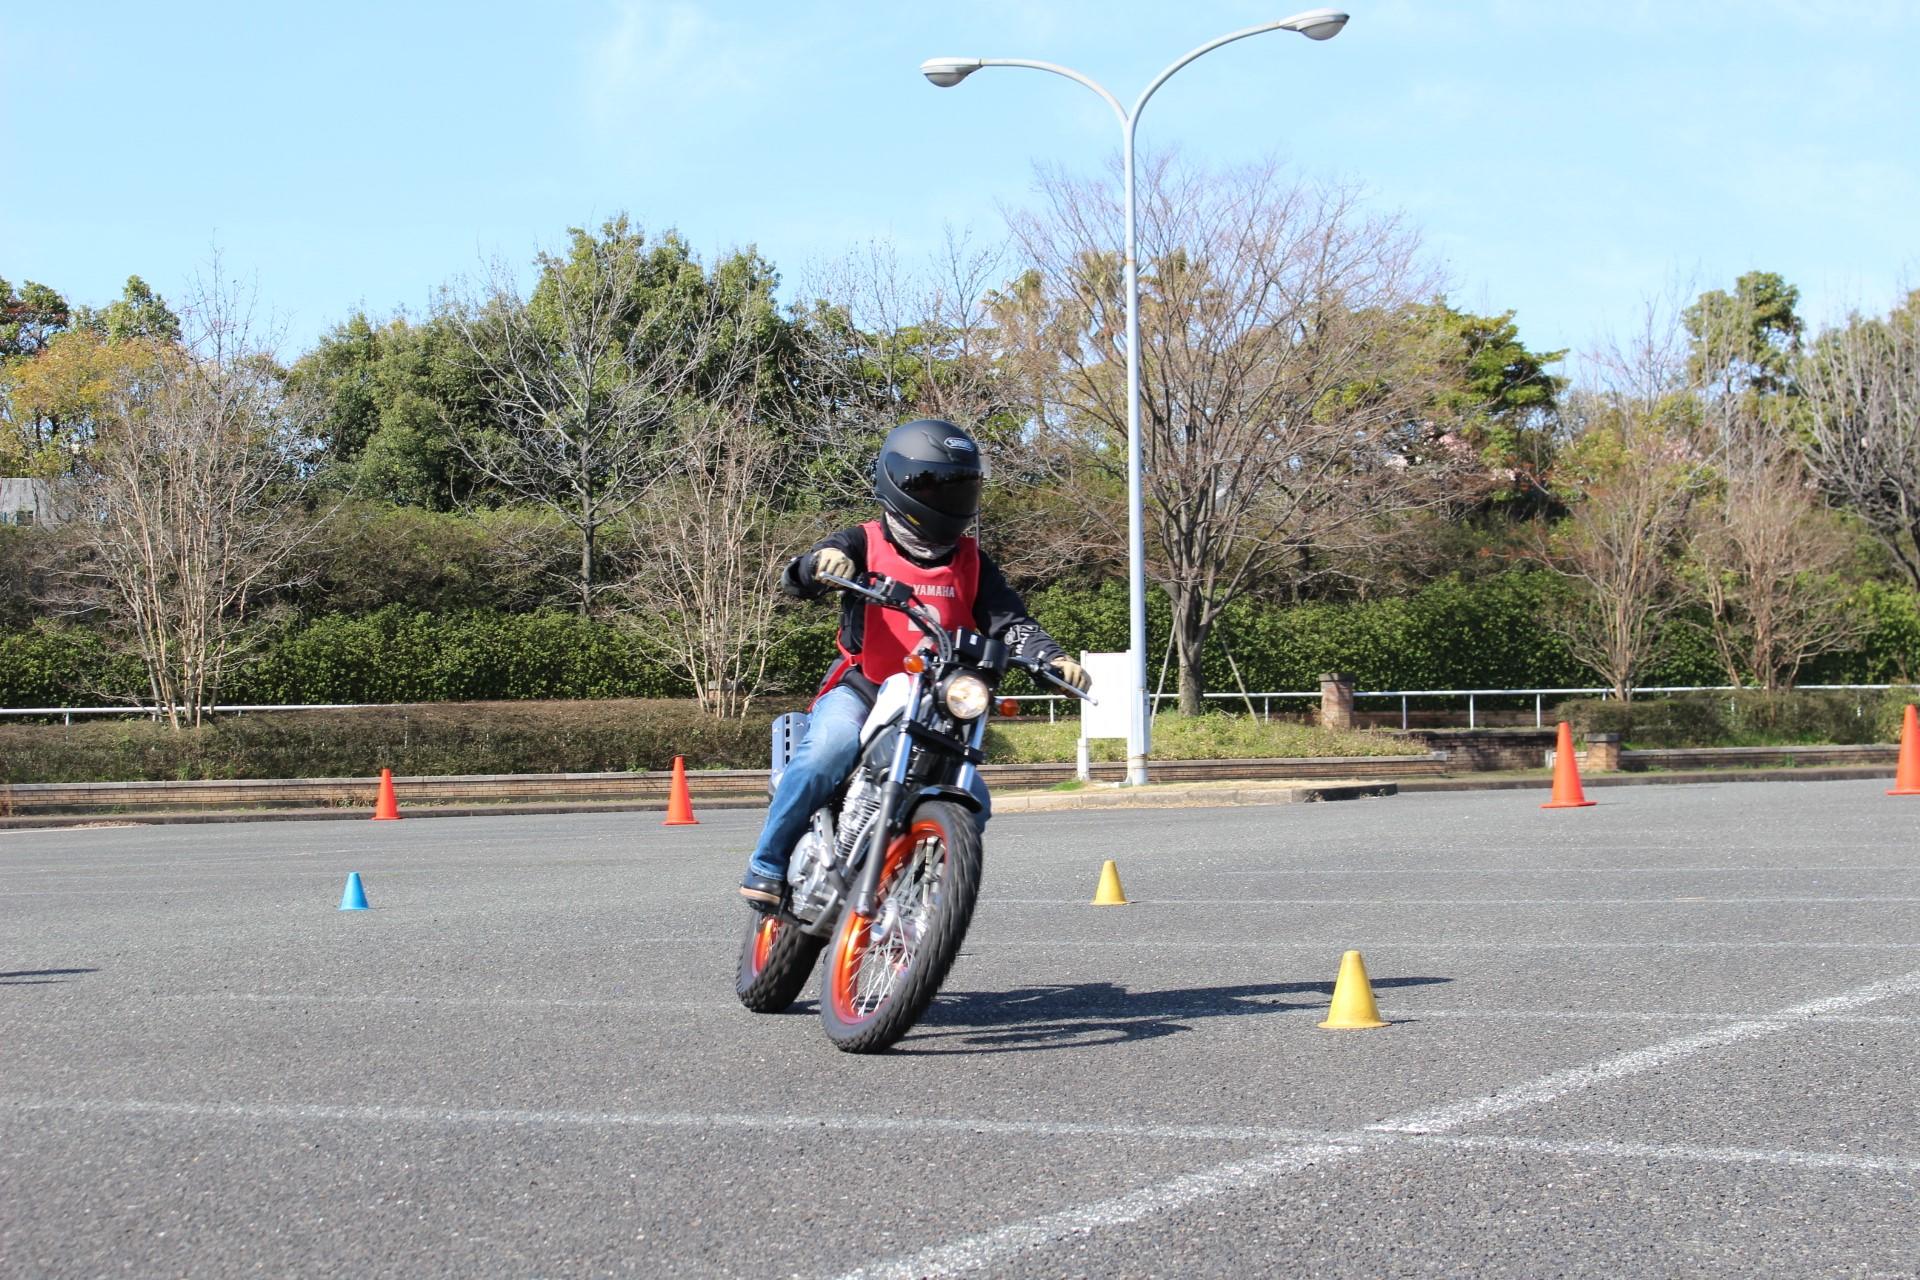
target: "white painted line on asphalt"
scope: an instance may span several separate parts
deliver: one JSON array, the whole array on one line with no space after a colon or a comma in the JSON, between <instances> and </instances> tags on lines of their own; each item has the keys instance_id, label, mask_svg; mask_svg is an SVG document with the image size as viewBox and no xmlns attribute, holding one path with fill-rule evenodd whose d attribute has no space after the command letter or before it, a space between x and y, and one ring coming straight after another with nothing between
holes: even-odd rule
<instances>
[{"instance_id":1,"label":"white painted line on asphalt","mask_svg":"<svg viewBox=\"0 0 1920 1280\"><path fill-rule=\"evenodd\" d=\"M244 1003L317 1005L536 1009L625 1009L643 1015L654 1009L732 1016L741 1009L736 999L665 1001L649 997L504 997L394 993L224 992L177 992L173 993L141 993L131 998L141 1002ZM1728 1023L1772 1016L1765 1012L1696 1012L1636 1010L1601 1010L1413 1008L1398 1011L1396 1021L1411 1023L1432 1020L1469 1020ZM1825 1014L1804 1019L1809 1024L1903 1027L1920 1025L1920 1015ZM1096 1011L1065 1009L1052 1021L1063 1024L1128 1018L1123 1001L1130 995L1163 997L1177 992L1144 989L1123 994L1116 1007L1103 1007ZM1276 1012L1297 1011L1310 1006L1278 999L1268 1007L1257 997L1234 1001L1236 1007L1247 1009L1270 1007ZM1143 1017L1179 1019L1181 1010L1162 1011ZM1190 1012L1204 1013L1207 1007L1196 1001ZM1313 991L1299 991L1300 996L1315 995Z\"/></svg>"},{"instance_id":2,"label":"white painted line on asphalt","mask_svg":"<svg viewBox=\"0 0 1920 1280\"><path fill-rule=\"evenodd\" d=\"M1232 1162L1125 1195L1007 1225L842 1276L840 1280L904 1280L950 1276L993 1267L1022 1252L1228 1194L1243 1193L1315 1163L1280 1161L1281 1151L1273 1160ZM1506 1091L1389 1118L1366 1128L1382 1135L1441 1134L1515 1111L1546 1105L1575 1092L1653 1070L1713 1049L1803 1026L1813 1016L1842 1012L1884 999L1920 992L1920 970L1786 1009L1762 1019L1749 1020L1684 1036L1583 1067L1556 1072ZM1334 1160L1369 1149L1363 1144L1318 1147L1315 1159Z\"/></svg>"},{"instance_id":3,"label":"white painted line on asphalt","mask_svg":"<svg viewBox=\"0 0 1920 1280\"><path fill-rule=\"evenodd\" d=\"M1322 1135L1311 1131L1260 1126L1150 1125L1095 1122L999 1121L987 1119L869 1115L791 1115L775 1113L616 1112L564 1109L469 1108L410 1105L187 1102L132 1099L58 1099L0 1096L0 1112L49 1112L119 1116L149 1116L200 1121L219 1119L313 1123L415 1124L473 1128L512 1127L617 1129L840 1130L867 1132L920 1132L1045 1137L1119 1137L1188 1140L1319 1141Z\"/></svg>"},{"instance_id":4,"label":"white painted line on asphalt","mask_svg":"<svg viewBox=\"0 0 1920 1280\"><path fill-rule=\"evenodd\" d=\"M1920 993L1920 970L1800 1004L1764 1016L1699 1031L1596 1062L1550 1074L1517 1087L1476 1098L1465 1099L1371 1125L1369 1129L1392 1132L1447 1132L1515 1111L1547 1105L1564 1096L1645 1073L1715 1049L1792 1030L1822 1015L1838 1014L1888 999Z\"/></svg>"},{"instance_id":5,"label":"white painted line on asphalt","mask_svg":"<svg viewBox=\"0 0 1920 1280\"><path fill-rule=\"evenodd\" d=\"M1496 1135L1409 1134L1395 1135L1396 1141L1416 1148L1433 1147L1502 1153L1532 1153L1576 1158L1637 1159L1735 1165L1749 1164L1809 1170L1920 1175L1920 1158L1802 1151L1719 1147L1690 1144L1666 1144L1619 1142L1608 1140L1558 1140Z\"/></svg>"},{"instance_id":6,"label":"white painted line on asphalt","mask_svg":"<svg viewBox=\"0 0 1920 1280\"><path fill-rule=\"evenodd\" d=\"M257 1003L266 1004L371 1005L476 1008L627 1009L641 1014L653 1009L678 1011L699 1010L729 1012L741 1010L738 1000L668 1001L645 997L521 997L429 995L390 993L358 993L332 994L291 992L207 992L142 995L138 999L165 1001Z\"/></svg>"},{"instance_id":7,"label":"white painted line on asphalt","mask_svg":"<svg viewBox=\"0 0 1920 1280\"><path fill-rule=\"evenodd\" d=\"M1058 950L1171 948L1191 951L1330 950L1337 954L1355 948L1365 951L1415 950L1433 952L1489 950L1502 951L1541 951L1564 950L1592 951L1841 950L1920 950L1920 942L1750 941L1669 941L1617 942L1513 939L1500 941L1375 939L1299 940L1266 939L1199 943L1138 937L1121 940L1049 940L1030 937L982 937L977 934L969 939L969 952L1016 950Z\"/></svg>"},{"instance_id":8,"label":"white painted line on asphalt","mask_svg":"<svg viewBox=\"0 0 1920 1280\"><path fill-rule=\"evenodd\" d=\"M1763 1013L1704 1013L1590 1010L1574 1011L1553 1010L1445 1009L1414 1009L1406 1012L1405 1021L1414 1022L1436 1019L1476 1019L1530 1021L1659 1021L1728 1023L1769 1016ZM1920 1025L1920 1015L1827 1014L1804 1019L1808 1025L1882 1026L1897 1027Z\"/></svg>"},{"instance_id":9,"label":"white painted line on asphalt","mask_svg":"<svg viewBox=\"0 0 1920 1280\"><path fill-rule=\"evenodd\" d=\"M693 1129L723 1131L827 1131L942 1134L998 1137L1283 1143L1324 1156L1387 1148L1508 1151L1603 1159L1640 1159L1864 1172L1920 1173L1920 1157L1579 1139L1561 1140L1512 1135L1468 1135L1365 1130L1335 1131L1268 1126L1051 1121L856 1114L783 1115L779 1114L497 1109L364 1104L202 1103L125 1099L0 1098L0 1115L67 1114L120 1117L145 1116L196 1122L230 1120L317 1124L424 1125L451 1128ZM1259 1159L1232 1162L1233 1167L1250 1169L1263 1163ZM1219 1190L1218 1178L1206 1184Z\"/></svg>"},{"instance_id":10,"label":"white painted line on asphalt","mask_svg":"<svg viewBox=\"0 0 1920 1280\"><path fill-rule=\"evenodd\" d=\"M1301 868L1272 867L1255 870L1205 870L1196 874L1227 876L1269 877L1285 875L1333 877L1367 875L1451 875L1548 876L1602 874L1630 874L1701 873L1726 874L1836 872L1887 874L1912 874L1913 866L1890 861L1882 864L1765 865L1672 865L1548 867L1523 865L1457 867Z\"/></svg>"},{"instance_id":11,"label":"white painted line on asphalt","mask_svg":"<svg viewBox=\"0 0 1920 1280\"><path fill-rule=\"evenodd\" d=\"M1226 1163L1126 1194L1018 1222L918 1252L910 1256L845 1273L839 1280L920 1280L997 1267L1014 1254L1076 1236L1125 1225L1253 1187L1358 1152L1359 1147L1328 1144L1310 1144L1283 1149L1261 1158Z\"/></svg>"},{"instance_id":12,"label":"white painted line on asphalt","mask_svg":"<svg viewBox=\"0 0 1920 1280\"><path fill-rule=\"evenodd\" d=\"M1843 896L1710 897L1684 896L1561 898L1271 898L1248 897L1224 898L1153 898L1140 900L1143 906L1410 906L1571 906L1622 905L1693 906L1706 905L1805 905L1828 904L1853 905L1889 904L1902 905L1920 904L1920 896L1863 895ZM1068 906L1077 907L1088 905L1084 897L1066 898L983 898L982 907L1004 904Z\"/></svg>"}]
</instances>

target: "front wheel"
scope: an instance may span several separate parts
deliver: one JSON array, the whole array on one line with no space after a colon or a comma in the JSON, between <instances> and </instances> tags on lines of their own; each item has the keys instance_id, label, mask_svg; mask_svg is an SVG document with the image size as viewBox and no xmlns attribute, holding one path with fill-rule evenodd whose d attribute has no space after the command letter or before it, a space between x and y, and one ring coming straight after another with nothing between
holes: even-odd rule
<instances>
[{"instance_id":1,"label":"front wheel","mask_svg":"<svg viewBox=\"0 0 1920 1280\"><path fill-rule=\"evenodd\" d=\"M743 1006L758 1013L777 1013L787 1008L803 990L824 940L804 932L795 920L775 912L753 912L743 944L736 975L736 992Z\"/></svg>"},{"instance_id":2,"label":"front wheel","mask_svg":"<svg viewBox=\"0 0 1920 1280\"><path fill-rule=\"evenodd\" d=\"M976 903L982 867L981 843L973 815L955 804L936 800L919 807L906 831L888 846L879 878L874 913L870 918L857 917L850 908L841 917L828 953L820 1003L826 1035L838 1049L858 1053L883 1052L906 1034L930 1005L961 947Z\"/></svg>"}]
</instances>

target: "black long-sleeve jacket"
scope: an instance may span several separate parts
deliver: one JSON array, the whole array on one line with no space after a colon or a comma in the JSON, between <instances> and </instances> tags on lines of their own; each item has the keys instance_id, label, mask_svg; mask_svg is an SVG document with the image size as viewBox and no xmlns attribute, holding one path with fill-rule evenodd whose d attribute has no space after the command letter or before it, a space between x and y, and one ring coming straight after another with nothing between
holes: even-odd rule
<instances>
[{"instance_id":1,"label":"black long-sleeve jacket","mask_svg":"<svg viewBox=\"0 0 1920 1280\"><path fill-rule=\"evenodd\" d=\"M974 606L974 623L978 630L1003 642L1012 653L1030 662L1046 663L1066 652L1030 615L1020 595L1008 584L998 567L983 550L979 556L979 580ZM788 595L812 599L833 588L813 580L813 553L829 547L845 552L853 562L856 577L867 571L867 532L863 525L838 530L815 543L808 551L789 563L782 576L781 587ZM842 597L839 639L844 650L857 656L862 651L866 604L851 597ZM895 541L882 522L883 535L904 556L930 568L948 564L952 554L929 561L914 556Z\"/></svg>"}]
</instances>

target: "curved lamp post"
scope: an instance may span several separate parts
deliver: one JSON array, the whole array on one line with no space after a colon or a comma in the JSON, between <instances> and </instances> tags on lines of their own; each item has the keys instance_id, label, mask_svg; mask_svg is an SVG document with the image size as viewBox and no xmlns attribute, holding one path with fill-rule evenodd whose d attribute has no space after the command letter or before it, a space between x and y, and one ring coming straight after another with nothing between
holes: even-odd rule
<instances>
[{"instance_id":1,"label":"curved lamp post","mask_svg":"<svg viewBox=\"0 0 1920 1280\"><path fill-rule=\"evenodd\" d=\"M1129 723L1127 783L1139 786L1147 781L1151 715L1146 703L1146 629L1138 313L1135 181L1135 138L1139 115L1156 91L1175 73L1204 54L1240 39L1273 31L1291 31L1321 42L1338 34L1349 20L1346 13L1330 9L1318 9L1230 33L1198 47L1169 65L1150 82L1128 112L1111 92L1085 74L1056 64L1019 59L936 57L922 62L920 70L936 87L953 87L982 67L1014 67L1046 71L1074 80L1098 94L1115 112L1123 131L1125 312L1126 316L1130 660Z\"/></svg>"}]
</instances>

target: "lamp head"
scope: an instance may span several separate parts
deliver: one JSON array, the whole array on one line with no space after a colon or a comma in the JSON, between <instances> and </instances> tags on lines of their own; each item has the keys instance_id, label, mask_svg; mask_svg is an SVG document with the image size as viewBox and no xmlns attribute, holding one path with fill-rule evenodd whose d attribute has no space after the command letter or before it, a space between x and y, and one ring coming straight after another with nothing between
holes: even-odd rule
<instances>
[{"instance_id":1,"label":"lamp head","mask_svg":"<svg viewBox=\"0 0 1920 1280\"><path fill-rule=\"evenodd\" d=\"M951 87L958 84L969 75L984 64L980 58L934 57L924 61L920 67L921 73L937 87Z\"/></svg>"},{"instance_id":2,"label":"lamp head","mask_svg":"<svg viewBox=\"0 0 1920 1280\"><path fill-rule=\"evenodd\" d=\"M1349 19L1348 13L1330 9L1316 9L1293 16L1279 24L1281 29L1297 32L1317 41L1328 40L1339 34Z\"/></svg>"}]
</instances>

